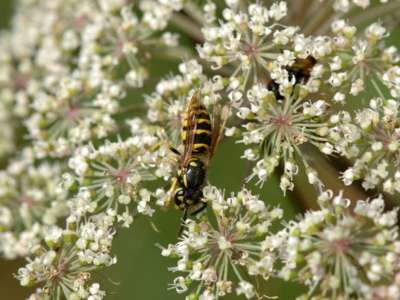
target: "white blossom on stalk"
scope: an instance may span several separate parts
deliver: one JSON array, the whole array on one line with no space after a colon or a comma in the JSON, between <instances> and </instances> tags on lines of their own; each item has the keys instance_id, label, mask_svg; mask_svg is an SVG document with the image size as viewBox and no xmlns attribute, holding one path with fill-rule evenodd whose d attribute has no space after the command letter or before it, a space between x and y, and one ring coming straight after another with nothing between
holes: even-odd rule
<instances>
[{"instance_id":1,"label":"white blossom on stalk","mask_svg":"<svg viewBox=\"0 0 400 300\"><path fill-rule=\"evenodd\" d=\"M292 45L299 28L281 25L280 21L287 15L287 4L283 1L274 3L271 7L265 7L258 3L247 4L244 6L240 5L235 1L226 1L227 6L222 13L222 18L219 22L209 23L202 29L205 39L205 43L198 48L199 56L211 63L213 68L219 69L225 66L232 67L230 74L231 78L238 81L240 89L244 89L249 83L255 83L257 80L265 78L268 73L268 65L278 57L282 49L285 49Z\"/></svg>"},{"instance_id":2,"label":"white blossom on stalk","mask_svg":"<svg viewBox=\"0 0 400 300\"><path fill-rule=\"evenodd\" d=\"M385 84L390 88L390 73L394 66L399 62L400 58L397 48L394 46L386 46L384 40L389 35L387 30L381 23L373 23L366 28L363 36L357 35L357 28L349 24L344 20L337 20L331 24L333 37L326 37L327 42L329 42L330 51L327 55L319 60L325 71L326 81L334 93L341 93L347 95L357 96L366 90L368 86L372 87L379 93L381 93L381 84Z\"/></svg>"},{"instance_id":3,"label":"white blossom on stalk","mask_svg":"<svg viewBox=\"0 0 400 300\"><path fill-rule=\"evenodd\" d=\"M281 249L284 265L279 275L286 280L297 280L309 288L309 293L298 299L375 299L373 295L373 287L384 284L388 285L396 269L395 263L398 259L400 254L400 243L398 239L397 214L398 210L384 211L384 199L380 196L374 199L358 201L353 210L349 206L351 201L343 197L341 193L335 196L331 191L324 191L319 198L322 209L308 212L296 222L290 222L285 229L277 235L280 241L276 246Z\"/></svg>"},{"instance_id":4,"label":"white blossom on stalk","mask_svg":"<svg viewBox=\"0 0 400 300\"><path fill-rule=\"evenodd\" d=\"M34 146L37 157L42 157L46 156L63 157L72 153L74 148L90 140L104 138L107 134L116 129L115 121L112 116L116 111L119 106L118 101L126 94L119 84L109 80L104 80L99 88L91 86L88 74L76 73L75 76L66 77L61 79L58 84L58 89L38 94L32 103L33 111L32 115L24 122L31 136L34 140Z\"/></svg>"},{"instance_id":5,"label":"white blossom on stalk","mask_svg":"<svg viewBox=\"0 0 400 300\"><path fill-rule=\"evenodd\" d=\"M357 180L362 180L362 185L365 190L381 187L385 192L392 193L400 193L400 107L398 101L391 99L374 98L370 100L369 107L364 108L356 113L352 120L348 114L346 118L340 118L340 122L333 128L331 134L338 141L337 148L338 152L350 159L354 160L354 164L343 172L342 177L345 184L349 185Z\"/></svg>"},{"instance_id":6,"label":"white blossom on stalk","mask_svg":"<svg viewBox=\"0 0 400 300\"><path fill-rule=\"evenodd\" d=\"M43 0L36 1L19 1L11 25L9 32L2 34L0 40L2 51L1 57L2 69L0 77L1 98L8 102L12 103L12 111L18 116L26 117L30 114L32 101L41 93L54 88L54 83L61 77L70 74L77 59L76 52L80 46L80 32L90 19L96 6L95 1L86 1L72 0L67 2L60 0L49 1Z\"/></svg>"},{"instance_id":7,"label":"white blossom on stalk","mask_svg":"<svg viewBox=\"0 0 400 300\"><path fill-rule=\"evenodd\" d=\"M82 47L79 57L79 67L90 72L92 79L99 81L102 77L113 74L118 77L123 77L128 85L132 87L141 87L148 76L148 72L145 63L151 59L155 49L160 51L160 47L172 47L177 45L177 35L166 32L160 37L159 31L166 27L173 11L167 4L156 3L158 1L141 1L138 6L131 5L126 1L121 1L116 5L112 6L106 5L102 5L102 9L93 14L93 22L90 22L82 34ZM157 16L153 14L155 9L159 12Z\"/></svg>"},{"instance_id":8,"label":"white blossom on stalk","mask_svg":"<svg viewBox=\"0 0 400 300\"><path fill-rule=\"evenodd\" d=\"M178 242L162 249L162 256L178 257L177 266L169 269L174 272L184 273L176 278L171 286L179 293L190 293L185 299L216 299L234 293L238 295L243 295L248 299L258 296L256 287L248 281L249 276L261 276L264 280L274 273L275 255L262 243L262 239L269 234L269 228L275 220L282 218L282 210L278 208L267 208L264 202L245 189L226 198L223 192L212 186L207 186L204 191L206 199L212 208L213 218L209 219L205 217L197 221L187 220L184 231Z\"/></svg>"},{"instance_id":9,"label":"white blossom on stalk","mask_svg":"<svg viewBox=\"0 0 400 300\"><path fill-rule=\"evenodd\" d=\"M147 215L152 215L154 211L150 205L152 193L140 184L163 176L158 171L164 158L159 156L165 152L155 151L160 141L158 136L149 132L145 132L145 127L143 131L140 135L137 130L135 136L122 141L105 143L97 149L92 146L84 147L78 150L76 154L70 158L69 165L75 174L76 180L79 187L79 191L74 199L69 202L71 209L71 216L79 219L87 214L112 209L117 215L118 220L127 228L132 221L131 203L138 204L134 211ZM67 183L66 188L75 187L73 182Z\"/></svg>"},{"instance_id":10,"label":"white blossom on stalk","mask_svg":"<svg viewBox=\"0 0 400 300\"><path fill-rule=\"evenodd\" d=\"M284 99L277 99L277 95L262 85L255 85L248 91L247 97L251 107L239 107L237 116L247 122L243 126L242 138L240 142L252 147L245 151L243 158L257 162L249 179L257 178L259 184L263 184L283 160L284 172L281 178L280 188L284 191L293 189L293 178L298 172L301 165L305 167L308 175L315 173L307 161L306 156L300 148L302 144L309 143L315 146L328 155L332 153L333 148L327 137L329 126L327 111L328 105L324 100L312 101L307 99L307 93L305 89L294 91L293 83L287 81L285 85L281 85L281 95ZM312 184L317 183L315 176L308 177L316 180L310 180Z\"/></svg>"},{"instance_id":11,"label":"white blossom on stalk","mask_svg":"<svg viewBox=\"0 0 400 300\"><path fill-rule=\"evenodd\" d=\"M379 300L395 300L400 299L400 257L397 264L398 268L393 280L390 285L382 286L378 287L374 289L374 299Z\"/></svg>"},{"instance_id":12,"label":"white blossom on stalk","mask_svg":"<svg viewBox=\"0 0 400 300\"><path fill-rule=\"evenodd\" d=\"M0 254L9 260L20 256L24 256L28 253L29 248L40 242L44 230L49 227L56 225L59 220L66 217L68 213L68 209L66 204L67 193L61 191L58 187L60 180L61 182L62 166L56 163L50 164L46 162L36 166L29 158L23 156L19 159L11 162L8 166L6 170L0 172Z\"/></svg>"},{"instance_id":13,"label":"white blossom on stalk","mask_svg":"<svg viewBox=\"0 0 400 300\"><path fill-rule=\"evenodd\" d=\"M400 67L398 66L393 66L384 73L382 77L384 83L390 90L391 96L396 98L400 98Z\"/></svg>"},{"instance_id":14,"label":"white blossom on stalk","mask_svg":"<svg viewBox=\"0 0 400 300\"><path fill-rule=\"evenodd\" d=\"M342 13L346 13L350 11L355 8L359 8L365 10L369 8L373 9L372 5L375 1L367 0L319 0L322 2L328 2L326 1L332 2L334 10L335 10ZM380 3L386 3L390 1L391 0L379 0Z\"/></svg>"},{"instance_id":15,"label":"white blossom on stalk","mask_svg":"<svg viewBox=\"0 0 400 300\"><path fill-rule=\"evenodd\" d=\"M397 196L400 192L400 58L396 46L389 46L392 26L397 23L400 0L337 0L277 1L107 0L17 0L11 23L0 34L0 256L6 259L26 258L27 262L15 275L22 285L36 288L28 300L101 300L107 295L92 275L117 262L111 251L114 237L124 227L129 227L137 216L151 216L168 207L175 187L183 188L186 196L200 188L210 209L186 219L181 235L162 250L162 255L176 259L176 266L170 268L176 275L170 287L190 300L214 300L224 297L263 298L260 289L271 276L303 284L309 291L296 299L321 300L399 300L400 245L397 208L384 210L390 202L375 194L370 200L356 202L322 188L338 179L321 170L321 176L313 169L319 161L332 165L331 155L341 155L344 172L339 176L347 186L359 180L364 191L374 189ZM231 106L234 113L227 121L225 134L245 146L242 157L255 163L247 178L262 185L277 168L281 167L280 187L284 192L295 188L295 176L305 172L309 183L319 189L318 210L307 212L296 220L289 220L275 233L275 221L282 218L283 210L272 208L246 188L228 196L207 182L214 179L197 168L187 168L178 153L190 148L182 142L182 121L189 101L195 93L210 114L211 128L215 130L221 105ZM209 166L207 153L186 152L186 157L204 158L206 170L214 168L214 161ZM219 147L216 158L226 155L233 148ZM207 143L209 131L198 126L193 135L205 134ZM188 183L193 177L204 176L195 187ZM238 174L224 174L230 181ZM173 184L172 177L183 175ZM360 100L349 104L349 97ZM217 131L211 130L213 143ZM311 157L319 149L318 158Z\"/></svg>"},{"instance_id":16,"label":"white blossom on stalk","mask_svg":"<svg viewBox=\"0 0 400 300\"><path fill-rule=\"evenodd\" d=\"M116 258L110 253L113 238L115 234L113 227L115 215L102 213L91 217L86 222L75 224L69 224L67 229L53 228L44 236L45 245L37 245L31 249L31 256L25 266L19 269L16 276L22 286L29 286L40 285L36 292L32 294L30 299L102 299L105 293L99 289L99 285L96 283L90 284L91 273L104 267L112 265L116 263Z\"/></svg>"},{"instance_id":17,"label":"white blossom on stalk","mask_svg":"<svg viewBox=\"0 0 400 300\"><path fill-rule=\"evenodd\" d=\"M13 118L12 109L6 104L0 102L0 126L2 129L0 133L0 159L4 158L11 154L11 153L17 149L16 141L18 137L17 130L19 123Z\"/></svg>"}]
</instances>

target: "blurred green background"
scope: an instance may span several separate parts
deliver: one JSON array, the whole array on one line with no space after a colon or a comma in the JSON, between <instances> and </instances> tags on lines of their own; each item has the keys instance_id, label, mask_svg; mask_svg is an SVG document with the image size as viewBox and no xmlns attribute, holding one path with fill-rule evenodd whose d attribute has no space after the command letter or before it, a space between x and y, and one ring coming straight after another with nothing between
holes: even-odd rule
<instances>
[{"instance_id":1,"label":"blurred green background","mask_svg":"<svg viewBox=\"0 0 400 300\"><path fill-rule=\"evenodd\" d=\"M152 218L160 233L155 232L146 218L138 218L129 230L122 230L116 238L114 252L118 257L118 262L115 266L95 275L109 294L106 299L112 300L143 299L164 299L168 300L183 299L184 295L177 295L175 291L167 291L168 284L172 282L174 274L168 272L167 268L174 265L175 261L162 257L156 244L166 245L175 241L180 221L180 212L171 210L167 212L159 212ZM239 190L247 169L246 162L237 159L243 152L243 146L230 142L223 142L214 160L209 176L209 181L213 184L224 189L229 192ZM302 211L303 206L313 206L313 204L296 201L301 195L308 195L310 187L306 185L301 185L294 194L289 194L284 198L279 188L278 178L272 178L259 192L263 199L270 205L279 205L285 210L285 219L293 219L295 215ZM20 287L18 283L13 277L18 267L24 264L24 260L14 261L0 261L0 290L2 294L0 299L11 300L25 299L29 295L29 291ZM279 296L279 299L290 300L300 293L303 289L295 284L289 284L276 280L271 280L261 288L269 296ZM8 25L12 11L12 0L0 0L0 25L2 29ZM154 72L159 76L169 74L177 68L177 63L166 63L162 61L153 61ZM391 38L393 43L399 44L400 39L400 32L398 28ZM138 96L133 93L130 97ZM336 181L331 184L337 186ZM235 173L235 177L230 176Z\"/></svg>"}]
</instances>

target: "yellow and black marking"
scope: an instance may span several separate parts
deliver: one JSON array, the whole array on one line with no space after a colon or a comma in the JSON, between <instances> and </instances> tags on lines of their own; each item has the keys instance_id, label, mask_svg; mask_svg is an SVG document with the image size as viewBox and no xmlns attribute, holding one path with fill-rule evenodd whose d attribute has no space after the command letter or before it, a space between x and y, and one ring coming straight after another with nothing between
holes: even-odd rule
<instances>
[{"instance_id":1,"label":"yellow and black marking","mask_svg":"<svg viewBox=\"0 0 400 300\"><path fill-rule=\"evenodd\" d=\"M190 153L196 155L203 154L207 154L210 148L212 139L212 129L210 116L208 112L204 106L196 103L188 108L188 111L185 113L182 124L181 137L183 143L185 144L188 138L193 138L192 153ZM193 122L188 121L193 118ZM194 135L194 137L188 136L190 135ZM195 127L190 129L190 126ZM190 123L192 123L189 127Z\"/></svg>"},{"instance_id":2,"label":"yellow and black marking","mask_svg":"<svg viewBox=\"0 0 400 300\"><path fill-rule=\"evenodd\" d=\"M175 193L174 198L175 204L178 209L183 210L186 208L185 199L185 192L183 188L178 188Z\"/></svg>"},{"instance_id":3,"label":"yellow and black marking","mask_svg":"<svg viewBox=\"0 0 400 300\"><path fill-rule=\"evenodd\" d=\"M210 160L215 152L216 147L220 139L227 118L229 114L229 109L221 109L221 106L215 106L213 112L213 118L204 106L200 103L201 97L200 92L196 92L192 97L187 105L186 112L182 115L181 130L181 139L184 149L182 153L170 146L171 151L180 157L179 164L176 176L172 178L168 204L173 199L176 207L183 211L182 222L189 216L195 215L205 209L207 206L202 190L206 180L206 175ZM183 227L181 226L179 236Z\"/></svg>"},{"instance_id":4,"label":"yellow and black marking","mask_svg":"<svg viewBox=\"0 0 400 300\"><path fill-rule=\"evenodd\" d=\"M196 188L203 185L205 179L206 173L205 165L204 164L200 158L194 157L194 158L190 159L188 163L188 166L183 170L178 170L177 176L179 184L185 188L187 189L190 188Z\"/></svg>"}]
</instances>

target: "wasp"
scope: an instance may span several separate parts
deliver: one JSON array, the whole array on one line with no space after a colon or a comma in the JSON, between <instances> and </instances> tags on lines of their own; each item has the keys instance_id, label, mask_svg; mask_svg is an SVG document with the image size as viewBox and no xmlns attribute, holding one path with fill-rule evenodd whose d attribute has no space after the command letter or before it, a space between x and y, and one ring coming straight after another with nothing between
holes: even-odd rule
<instances>
[{"instance_id":1,"label":"wasp","mask_svg":"<svg viewBox=\"0 0 400 300\"><path fill-rule=\"evenodd\" d=\"M296 58L294 63L290 66L285 69L288 71L289 79L295 78L295 85L300 84L306 84L310 78L312 70L315 65L318 61L312 56L310 55L303 59L301 58ZM279 84L271 79L267 81L267 88L272 91L275 95L277 100L282 100L285 98L280 94L279 89Z\"/></svg>"},{"instance_id":2,"label":"wasp","mask_svg":"<svg viewBox=\"0 0 400 300\"><path fill-rule=\"evenodd\" d=\"M172 198L177 208L183 211L182 224L186 219L188 214L195 215L205 209L207 205L204 201L202 189L206 181L207 169L221 138L222 134L229 112L229 106L222 107L218 105L215 106L211 117L208 111L200 101L200 93L196 92L191 98L187 106L181 122L181 141L184 147L182 154L177 149L170 147L171 151L179 156L179 163L177 173L173 178L170 190L170 198Z\"/></svg>"}]
</instances>

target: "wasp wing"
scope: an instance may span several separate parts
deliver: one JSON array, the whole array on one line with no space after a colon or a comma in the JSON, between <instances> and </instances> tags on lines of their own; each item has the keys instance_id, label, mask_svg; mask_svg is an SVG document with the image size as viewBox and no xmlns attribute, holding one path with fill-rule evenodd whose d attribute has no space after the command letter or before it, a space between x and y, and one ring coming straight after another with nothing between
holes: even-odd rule
<instances>
[{"instance_id":1,"label":"wasp wing","mask_svg":"<svg viewBox=\"0 0 400 300\"><path fill-rule=\"evenodd\" d=\"M214 155L216 151L216 149L222 137L226 122L229 116L230 112L230 105L227 104L222 107L219 105L214 106L213 115L213 125L211 143L206 163L207 166Z\"/></svg>"},{"instance_id":2,"label":"wasp wing","mask_svg":"<svg viewBox=\"0 0 400 300\"><path fill-rule=\"evenodd\" d=\"M198 105L199 98L198 97L198 91L192 97L187 107L185 115L185 121L182 125L182 134L185 136L184 141L184 149L182 158L180 166L186 168L189 161L192 156L193 147L195 140L195 132L197 127L196 116L196 112L194 108Z\"/></svg>"}]
</instances>

